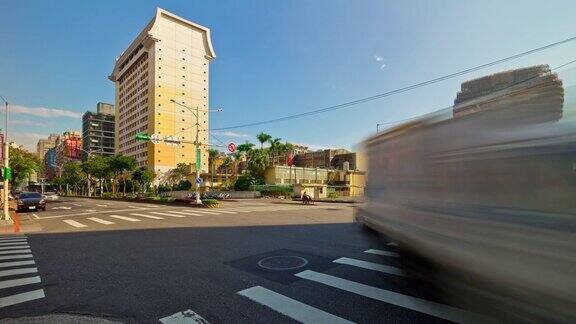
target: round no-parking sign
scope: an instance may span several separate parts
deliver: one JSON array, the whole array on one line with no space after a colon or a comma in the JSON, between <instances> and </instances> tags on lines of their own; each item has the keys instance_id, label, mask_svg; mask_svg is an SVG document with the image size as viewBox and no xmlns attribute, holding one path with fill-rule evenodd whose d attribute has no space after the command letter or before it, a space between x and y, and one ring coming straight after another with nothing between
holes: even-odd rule
<instances>
[{"instance_id":1,"label":"round no-parking sign","mask_svg":"<svg viewBox=\"0 0 576 324\"><path fill-rule=\"evenodd\" d=\"M227 147L229 152L234 153L236 150L236 145L233 143L229 143Z\"/></svg>"}]
</instances>

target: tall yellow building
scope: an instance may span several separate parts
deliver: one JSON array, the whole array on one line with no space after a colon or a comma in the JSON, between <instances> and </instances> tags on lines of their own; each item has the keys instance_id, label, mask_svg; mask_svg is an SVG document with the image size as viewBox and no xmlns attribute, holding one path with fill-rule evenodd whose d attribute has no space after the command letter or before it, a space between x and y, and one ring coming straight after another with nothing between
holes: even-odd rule
<instances>
[{"instance_id":1,"label":"tall yellow building","mask_svg":"<svg viewBox=\"0 0 576 324\"><path fill-rule=\"evenodd\" d=\"M208 141L209 63L216 57L211 44L210 29L184 19L157 7L155 16L116 61L115 66L110 78L116 85L116 153L135 157L140 166L147 166L156 173L160 178L179 163L197 163L194 142L196 135L196 118L193 112L183 106L199 109L199 140L201 144L202 170L206 172L208 161ZM158 134L162 137L175 136L186 143L174 146L163 143L157 144L136 141L135 136L140 133Z\"/></svg>"}]
</instances>

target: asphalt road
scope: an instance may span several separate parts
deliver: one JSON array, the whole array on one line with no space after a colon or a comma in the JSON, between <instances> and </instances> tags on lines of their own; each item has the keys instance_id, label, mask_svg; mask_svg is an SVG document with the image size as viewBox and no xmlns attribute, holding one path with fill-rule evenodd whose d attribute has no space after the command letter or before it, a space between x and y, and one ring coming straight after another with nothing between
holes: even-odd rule
<instances>
[{"instance_id":1,"label":"asphalt road","mask_svg":"<svg viewBox=\"0 0 576 324\"><path fill-rule=\"evenodd\" d=\"M309 206L279 201L255 200L224 203L220 209L198 209L187 207L80 199L49 203L47 212L28 212L20 216L31 218L43 230L18 237L0 236L0 318L42 315L56 313L86 314L128 322L175 323L178 318L184 318L191 323L200 323L199 317L211 323L288 323L300 321L314 323L364 323L387 322L402 323L459 321L460 311L438 303L420 284L404 276L399 267L394 245L352 223L352 206L338 204L320 204Z\"/></svg>"}]
</instances>

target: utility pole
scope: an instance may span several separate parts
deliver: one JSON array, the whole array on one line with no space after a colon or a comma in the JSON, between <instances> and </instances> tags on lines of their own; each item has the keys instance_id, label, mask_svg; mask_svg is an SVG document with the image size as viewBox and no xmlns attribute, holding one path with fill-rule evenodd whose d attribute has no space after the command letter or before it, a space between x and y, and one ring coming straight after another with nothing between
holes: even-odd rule
<instances>
[{"instance_id":1,"label":"utility pole","mask_svg":"<svg viewBox=\"0 0 576 324\"><path fill-rule=\"evenodd\" d=\"M8 130L8 126L9 114L8 107L9 103L4 97L0 96L0 98L4 101L5 105L5 129L4 148L3 146L4 152L4 193L3 198L4 202L3 207L3 219L6 221L11 221L11 218L9 214L9 179L8 173L12 172L9 168L9 151Z\"/></svg>"}]
</instances>

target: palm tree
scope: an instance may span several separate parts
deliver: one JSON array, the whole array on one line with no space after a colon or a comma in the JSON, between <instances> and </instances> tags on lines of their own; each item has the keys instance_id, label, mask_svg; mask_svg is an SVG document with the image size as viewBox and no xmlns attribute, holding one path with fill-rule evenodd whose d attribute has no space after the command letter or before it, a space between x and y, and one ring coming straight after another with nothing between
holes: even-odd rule
<instances>
[{"instance_id":1,"label":"palm tree","mask_svg":"<svg viewBox=\"0 0 576 324\"><path fill-rule=\"evenodd\" d=\"M270 143L269 152L269 160L272 161L273 166L276 154L280 151L282 145L281 140L281 138L275 138L273 139L269 139L268 142Z\"/></svg>"},{"instance_id":2,"label":"palm tree","mask_svg":"<svg viewBox=\"0 0 576 324\"><path fill-rule=\"evenodd\" d=\"M261 144L261 148L263 148L263 144L273 138L272 137L272 136L263 132L261 132L256 136L258 140Z\"/></svg>"}]
</instances>

